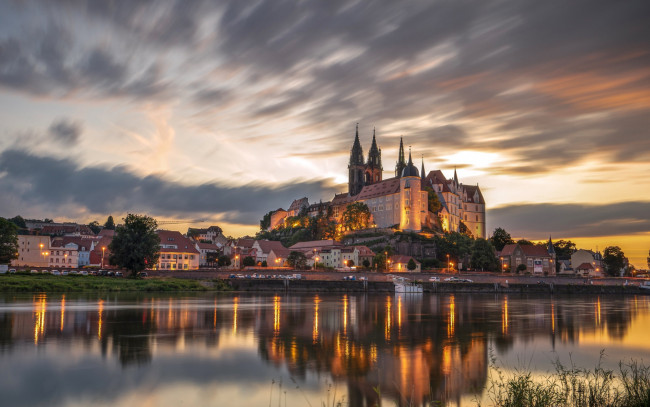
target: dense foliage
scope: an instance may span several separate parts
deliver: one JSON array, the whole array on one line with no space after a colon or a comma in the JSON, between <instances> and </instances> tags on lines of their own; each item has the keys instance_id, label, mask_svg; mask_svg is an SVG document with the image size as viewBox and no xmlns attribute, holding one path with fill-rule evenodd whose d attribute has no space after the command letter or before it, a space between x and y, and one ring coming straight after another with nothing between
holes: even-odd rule
<instances>
[{"instance_id":1,"label":"dense foliage","mask_svg":"<svg viewBox=\"0 0 650 407\"><path fill-rule=\"evenodd\" d=\"M499 271L499 263L495 253L495 249L488 240L479 238L475 240L472 247L471 264L472 268L475 269L485 271Z\"/></svg>"},{"instance_id":2,"label":"dense foliage","mask_svg":"<svg viewBox=\"0 0 650 407\"><path fill-rule=\"evenodd\" d=\"M110 264L118 266L130 271L133 277L137 276L139 272L149 267L153 267L157 263L160 250L160 239L156 233L157 223L154 219L144 215L129 214L124 220L124 225L117 226L115 235L109 247L111 253L109 259Z\"/></svg>"},{"instance_id":3,"label":"dense foliage","mask_svg":"<svg viewBox=\"0 0 650 407\"><path fill-rule=\"evenodd\" d=\"M603 261L607 274L611 276L619 276L623 270L625 266L626 261L625 256L623 252L619 246L609 246L604 249L603 255Z\"/></svg>"},{"instance_id":4,"label":"dense foliage","mask_svg":"<svg viewBox=\"0 0 650 407\"><path fill-rule=\"evenodd\" d=\"M307 260L305 254L301 252L297 251L291 251L288 257L287 258L287 264L291 267L297 269L302 269L306 268L307 264Z\"/></svg>"},{"instance_id":5,"label":"dense foliage","mask_svg":"<svg viewBox=\"0 0 650 407\"><path fill-rule=\"evenodd\" d=\"M113 219L112 215L109 215L104 225L104 228L108 230L115 230L116 226Z\"/></svg>"},{"instance_id":6,"label":"dense foliage","mask_svg":"<svg viewBox=\"0 0 650 407\"><path fill-rule=\"evenodd\" d=\"M366 204L362 202L355 202L348 205L342 215L341 219L341 223L344 228L351 231L365 229L370 226L371 213L370 210Z\"/></svg>"},{"instance_id":7,"label":"dense foliage","mask_svg":"<svg viewBox=\"0 0 650 407\"><path fill-rule=\"evenodd\" d=\"M0 264L5 264L18 257L18 245L17 232L18 228L15 223L0 217Z\"/></svg>"},{"instance_id":8,"label":"dense foliage","mask_svg":"<svg viewBox=\"0 0 650 407\"><path fill-rule=\"evenodd\" d=\"M513 239L512 239L510 234L505 230L499 227L500 228L496 228L489 240L497 251L501 251L508 244L514 243Z\"/></svg>"}]
</instances>

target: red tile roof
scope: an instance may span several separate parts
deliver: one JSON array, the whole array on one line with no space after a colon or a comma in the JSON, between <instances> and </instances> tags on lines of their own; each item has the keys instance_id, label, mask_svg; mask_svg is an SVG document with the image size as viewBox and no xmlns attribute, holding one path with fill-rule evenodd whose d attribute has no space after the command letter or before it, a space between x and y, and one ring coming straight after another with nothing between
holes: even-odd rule
<instances>
[{"instance_id":1,"label":"red tile roof","mask_svg":"<svg viewBox=\"0 0 650 407\"><path fill-rule=\"evenodd\" d=\"M289 249L294 250L314 249L321 250L325 248L330 248L338 246L342 246L342 245L333 240L317 240L315 241L299 242L290 247Z\"/></svg>"},{"instance_id":2,"label":"red tile roof","mask_svg":"<svg viewBox=\"0 0 650 407\"><path fill-rule=\"evenodd\" d=\"M258 240L257 241L258 245L259 245L262 252L262 253L266 254L270 253L271 250L276 249L281 250L286 248L282 245L280 241Z\"/></svg>"},{"instance_id":3,"label":"red tile roof","mask_svg":"<svg viewBox=\"0 0 650 407\"><path fill-rule=\"evenodd\" d=\"M594 270L594 268L591 263L582 263L581 265L576 268L576 270Z\"/></svg>"},{"instance_id":4,"label":"red tile roof","mask_svg":"<svg viewBox=\"0 0 650 407\"><path fill-rule=\"evenodd\" d=\"M376 254L366 246L360 245L356 245L358 246L353 246L359 251L359 255L362 256L373 256Z\"/></svg>"},{"instance_id":5,"label":"red tile roof","mask_svg":"<svg viewBox=\"0 0 650 407\"><path fill-rule=\"evenodd\" d=\"M364 186L360 193L356 197L357 200L364 200L396 193L399 192L400 186L400 178L392 178L372 184Z\"/></svg>"},{"instance_id":6,"label":"red tile roof","mask_svg":"<svg viewBox=\"0 0 650 407\"><path fill-rule=\"evenodd\" d=\"M531 245L527 245L509 244L503 247L503 250L497 255L502 256L511 256L514 252L516 247L519 246L525 256L530 257L551 257L546 248L541 246Z\"/></svg>"},{"instance_id":7,"label":"red tile roof","mask_svg":"<svg viewBox=\"0 0 650 407\"><path fill-rule=\"evenodd\" d=\"M206 250L210 250L219 251L219 247L216 245L211 243L207 243L197 242L196 245L198 245L199 249Z\"/></svg>"},{"instance_id":8,"label":"red tile roof","mask_svg":"<svg viewBox=\"0 0 650 407\"><path fill-rule=\"evenodd\" d=\"M161 247L161 252L169 252L176 253L180 252L185 253L199 253L194 244L190 239L184 236L178 231L158 230L156 232L160 239L160 245L175 245L177 248L167 248Z\"/></svg>"},{"instance_id":9,"label":"red tile roof","mask_svg":"<svg viewBox=\"0 0 650 407\"><path fill-rule=\"evenodd\" d=\"M391 263L396 264L398 263L405 264L409 262L411 258L412 259L414 260L416 264L421 264L420 262L415 259L411 256L401 255L394 255L390 257L390 259Z\"/></svg>"},{"instance_id":10,"label":"red tile roof","mask_svg":"<svg viewBox=\"0 0 650 407\"><path fill-rule=\"evenodd\" d=\"M246 248L251 248L255 241L254 239L250 238L240 238L234 241L234 245L235 247Z\"/></svg>"}]
</instances>

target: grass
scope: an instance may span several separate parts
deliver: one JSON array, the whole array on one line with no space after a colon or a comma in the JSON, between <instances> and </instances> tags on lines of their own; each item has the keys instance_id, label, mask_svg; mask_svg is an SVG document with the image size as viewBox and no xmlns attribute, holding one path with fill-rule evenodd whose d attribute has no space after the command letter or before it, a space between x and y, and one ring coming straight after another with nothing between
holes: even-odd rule
<instances>
[{"instance_id":1,"label":"grass","mask_svg":"<svg viewBox=\"0 0 650 407\"><path fill-rule=\"evenodd\" d=\"M650 406L650 368L633 360L628 363L620 362L618 371L603 368L601 363L605 354L601 352L599 361L593 369L578 368L572 364L568 367L561 364L559 360L555 362L555 372L535 378L530 371L517 370L507 376L496 365L493 357L491 362L495 374L490 377L486 388L491 407L517 407L521 406L542 407L560 406L575 407L633 407Z\"/></svg>"},{"instance_id":2,"label":"grass","mask_svg":"<svg viewBox=\"0 0 650 407\"><path fill-rule=\"evenodd\" d=\"M230 289L222 280L195 280L172 278L151 278L141 279L75 275L61 276L56 276L45 274L33 274L18 273L0 275L0 292L139 292L143 291L148 292L197 291L222 291Z\"/></svg>"}]
</instances>

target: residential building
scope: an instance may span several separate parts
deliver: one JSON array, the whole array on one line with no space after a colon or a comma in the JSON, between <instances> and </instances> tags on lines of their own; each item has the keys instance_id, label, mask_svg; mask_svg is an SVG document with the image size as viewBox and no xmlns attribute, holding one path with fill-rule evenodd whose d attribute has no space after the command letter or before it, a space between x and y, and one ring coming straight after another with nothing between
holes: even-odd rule
<instances>
[{"instance_id":1,"label":"residential building","mask_svg":"<svg viewBox=\"0 0 650 407\"><path fill-rule=\"evenodd\" d=\"M216 254L220 252L220 248L216 245L211 243L195 242L195 246L199 253L199 266L206 266L210 265L208 261L208 255L211 253Z\"/></svg>"},{"instance_id":2,"label":"residential building","mask_svg":"<svg viewBox=\"0 0 650 407\"><path fill-rule=\"evenodd\" d=\"M391 256L390 255L388 268L390 272L421 272L421 263L412 257L403 255L395 255ZM408 269L408 263L412 258L416 265L416 267L413 271Z\"/></svg>"},{"instance_id":3,"label":"residential building","mask_svg":"<svg viewBox=\"0 0 650 407\"><path fill-rule=\"evenodd\" d=\"M259 240L255 240L251 248L255 251L255 259L257 264L261 264L262 262L266 261L269 266L268 257L271 251L275 249L275 253L279 255L287 249L279 241Z\"/></svg>"},{"instance_id":4,"label":"residential building","mask_svg":"<svg viewBox=\"0 0 650 407\"><path fill-rule=\"evenodd\" d=\"M603 276L603 261L601 253L589 250L580 249L571 254L571 264L577 274L587 274L590 276ZM586 268L585 264L590 264L592 268Z\"/></svg>"},{"instance_id":5,"label":"residential building","mask_svg":"<svg viewBox=\"0 0 650 407\"><path fill-rule=\"evenodd\" d=\"M11 262L12 266L49 267L50 236L36 235L18 235L18 258Z\"/></svg>"},{"instance_id":6,"label":"residential building","mask_svg":"<svg viewBox=\"0 0 650 407\"><path fill-rule=\"evenodd\" d=\"M504 247L502 251L498 254L504 271L516 272L517 267L522 264L526 265L526 272L538 275L556 275L555 260L555 255L549 253L548 246L509 244Z\"/></svg>"},{"instance_id":7,"label":"residential building","mask_svg":"<svg viewBox=\"0 0 650 407\"><path fill-rule=\"evenodd\" d=\"M49 258L50 262L50 267L57 268L78 268L78 253L79 249L78 245L72 242L66 243L60 240L52 241Z\"/></svg>"},{"instance_id":8,"label":"residential building","mask_svg":"<svg viewBox=\"0 0 650 407\"><path fill-rule=\"evenodd\" d=\"M156 269L169 271L180 270L195 270L199 268L200 254L195 245L190 239L184 236L179 231L159 230L156 232L160 239L160 254L158 262L155 266Z\"/></svg>"}]
</instances>

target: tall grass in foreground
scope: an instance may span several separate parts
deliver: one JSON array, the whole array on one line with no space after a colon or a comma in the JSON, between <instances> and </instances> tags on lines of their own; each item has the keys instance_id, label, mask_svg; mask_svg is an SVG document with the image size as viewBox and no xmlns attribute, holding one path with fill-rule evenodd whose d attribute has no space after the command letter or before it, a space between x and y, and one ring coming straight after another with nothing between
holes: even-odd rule
<instances>
[{"instance_id":1,"label":"tall grass in foreground","mask_svg":"<svg viewBox=\"0 0 650 407\"><path fill-rule=\"evenodd\" d=\"M559 360L555 362L555 372L541 377L534 377L530 371L517 370L509 374L503 373L492 357L493 372L488 379L486 394L490 406L503 407L541 407L550 406L585 407L650 407L650 368L633 360L629 363L619 362L618 372L603 368L601 363L604 356L603 351L594 370L575 367L572 363L569 367L563 365ZM482 406L480 400L477 405Z\"/></svg>"}]
</instances>

